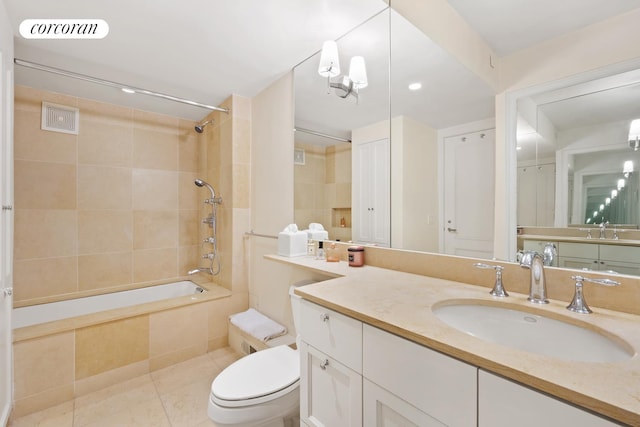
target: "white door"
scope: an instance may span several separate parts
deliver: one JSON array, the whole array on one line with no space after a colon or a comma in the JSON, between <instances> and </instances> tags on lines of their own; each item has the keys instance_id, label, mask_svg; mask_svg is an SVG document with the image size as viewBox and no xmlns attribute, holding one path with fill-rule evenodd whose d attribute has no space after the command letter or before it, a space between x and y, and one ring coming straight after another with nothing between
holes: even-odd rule
<instances>
[{"instance_id":1,"label":"white door","mask_svg":"<svg viewBox=\"0 0 640 427\"><path fill-rule=\"evenodd\" d=\"M493 258L494 202L494 173L495 131L491 129L462 135L444 138L444 252L448 254L481 258Z\"/></svg>"},{"instance_id":2,"label":"white door","mask_svg":"<svg viewBox=\"0 0 640 427\"><path fill-rule=\"evenodd\" d=\"M2 205L2 210L0 216L0 425L6 425L11 410L12 402L12 331L11 327L12 295L13 229L13 119L13 80L11 70L10 56L1 50L5 43L4 39L0 45L0 181L0 197Z\"/></svg>"}]
</instances>

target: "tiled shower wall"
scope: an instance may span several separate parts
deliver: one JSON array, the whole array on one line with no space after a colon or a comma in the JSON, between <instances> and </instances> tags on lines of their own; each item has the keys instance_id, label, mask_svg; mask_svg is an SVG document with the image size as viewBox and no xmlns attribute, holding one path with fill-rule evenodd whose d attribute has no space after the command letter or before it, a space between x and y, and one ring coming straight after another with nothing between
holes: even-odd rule
<instances>
[{"instance_id":1,"label":"tiled shower wall","mask_svg":"<svg viewBox=\"0 0 640 427\"><path fill-rule=\"evenodd\" d=\"M135 283L169 279L183 276L198 263L200 245L198 233L201 192L193 183L198 174L200 137L193 129L194 122L177 118L24 87L15 86L15 225L14 286L16 302L119 287ZM79 135L40 130L42 100L80 109Z\"/></svg>"}]
</instances>

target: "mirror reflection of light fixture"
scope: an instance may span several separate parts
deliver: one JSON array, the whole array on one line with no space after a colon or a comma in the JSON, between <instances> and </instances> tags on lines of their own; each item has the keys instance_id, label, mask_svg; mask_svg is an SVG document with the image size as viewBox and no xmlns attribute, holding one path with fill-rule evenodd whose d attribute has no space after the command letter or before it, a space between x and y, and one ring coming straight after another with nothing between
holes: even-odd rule
<instances>
[{"instance_id":1,"label":"mirror reflection of light fixture","mask_svg":"<svg viewBox=\"0 0 640 427\"><path fill-rule=\"evenodd\" d=\"M621 190L625 187L626 183L625 179L619 179L617 183L617 188L619 192Z\"/></svg>"},{"instance_id":2,"label":"mirror reflection of light fixture","mask_svg":"<svg viewBox=\"0 0 640 427\"><path fill-rule=\"evenodd\" d=\"M605 205L609 206L611 203L611 198L607 197L605 200Z\"/></svg>"},{"instance_id":3,"label":"mirror reflection of light fixture","mask_svg":"<svg viewBox=\"0 0 640 427\"><path fill-rule=\"evenodd\" d=\"M330 93L331 88L336 89L336 95L342 98L346 98L350 95L354 96L358 101L359 90L368 86L368 80L366 70L365 59L361 56L355 56L351 58L348 75L341 76L343 77L335 82L331 81L331 77L336 77L340 75L339 57L336 41L324 41L318 71L321 76L327 78L327 93Z\"/></svg>"},{"instance_id":4,"label":"mirror reflection of light fixture","mask_svg":"<svg viewBox=\"0 0 640 427\"><path fill-rule=\"evenodd\" d=\"M634 169L633 161L629 160L628 160L624 162L623 169L623 173L625 177L626 178L627 178L633 173Z\"/></svg>"},{"instance_id":5,"label":"mirror reflection of light fixture","mask_svg":"<svg viewBox=\"0 0 640 427\"><path fill-rule=\"evenodd\" d=\"M640 148L640 119L636 119L631 122L629 132L628 141L630 146L634 151L638 151Z\"/></svg>"},{"instance_id":6,"label":"mirror reflection of light fixture","mask_svg":"<svg viewBox=\"0 0 640 427\"><path fill-rule=\"evenodd\" d=\"M616 198L618 194L618 190L615 189L611 191L611 199L615 199Z\"/></svg>"}]
</instances>

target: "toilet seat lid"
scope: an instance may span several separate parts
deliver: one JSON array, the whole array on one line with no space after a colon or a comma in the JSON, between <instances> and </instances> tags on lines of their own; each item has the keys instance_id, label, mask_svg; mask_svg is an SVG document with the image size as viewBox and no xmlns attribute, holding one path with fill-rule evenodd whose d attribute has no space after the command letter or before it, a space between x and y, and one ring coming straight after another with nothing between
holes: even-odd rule
<instances>
[{"instance_id":1,"label":"toilet seat lid","mask_svg":"<svg viewBox=\"0 0 640 427\"><path fill-rule=\"evenodd\" d=\"M226 401L241 401L258 398L278 392L298 382L300 376L299 353L285 345L276 347L254 353L244 357L235 362L222 371L214 380L211 387L211 393L218 399Z\"/></svg>"}]
</instances>

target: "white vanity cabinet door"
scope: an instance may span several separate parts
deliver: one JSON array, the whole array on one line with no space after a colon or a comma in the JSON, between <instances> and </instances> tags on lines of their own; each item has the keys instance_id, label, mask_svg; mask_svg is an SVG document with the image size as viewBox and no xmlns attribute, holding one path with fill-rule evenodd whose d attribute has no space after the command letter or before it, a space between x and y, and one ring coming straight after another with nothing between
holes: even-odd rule
<instances>
[{"instance_id":1,"label":"white vanity cabinet door","mask_svg":"<svg viewBox=\"0 0 640 427\"><path fill-rule=\"evenodd\" d=\"M302 422L309 426L316 427L362 427L362 379L361 375L305 342L302 342L300 352L301 356L300 409L300 417Z\"/></svg>"},{"instance_id":2,"label":"white vanity cabinet door","mask_svg":"<svg viewBox=\"0 0 640 427\"><path fill-rule=\"evenodd\" d=\"M433 418L384 389L365 379L363 381L363 425L369 427L447 427Z\"/></svg>"},{"instance_id":3,"label":"white vanity cabinet door","mask_svg":"<svg viewBox=\"0 0 640 427\"><path fill-rule=\"evenodd\" d=\"M479 369L478 406L478 427L532 427L549 426L612 427L620 425L546 395Z\"/></svg>"},{"instance_id":4,"label":"white vanity cabinet door","mask_svg":"<svg viewBox=\"0 0 640 427\"><path fill-rule=\"evenodd\" d=\"M375 383L441 423L451 427L462 427L475 426L477 421L477 368L397 336L365 324L363 328L363 377Z\"/></svg>"},{"instance_id":5,"label":"white vanity cabinet door","mask_svg":"<svg viewBox=\"0 0 640 427\"><path fill-rule=\"evenodd\" d=\"M301 301L300 331L301 339L357 372L362 373L362 322L336 312L306 300Z\"/></svg>"},{"instance_id":6,"label":"white vanity cabinet door","mask_svg":"<svg viewBox=\"0 0 640 427\"><path fill-rule=\"evenodd\" d=\"M575 269L584 270L591 270L596 271L600 269L599 260L595 259L577 258L572 257L558 256L558 267L563 268Z\"/></svg>"}]
</instances>

